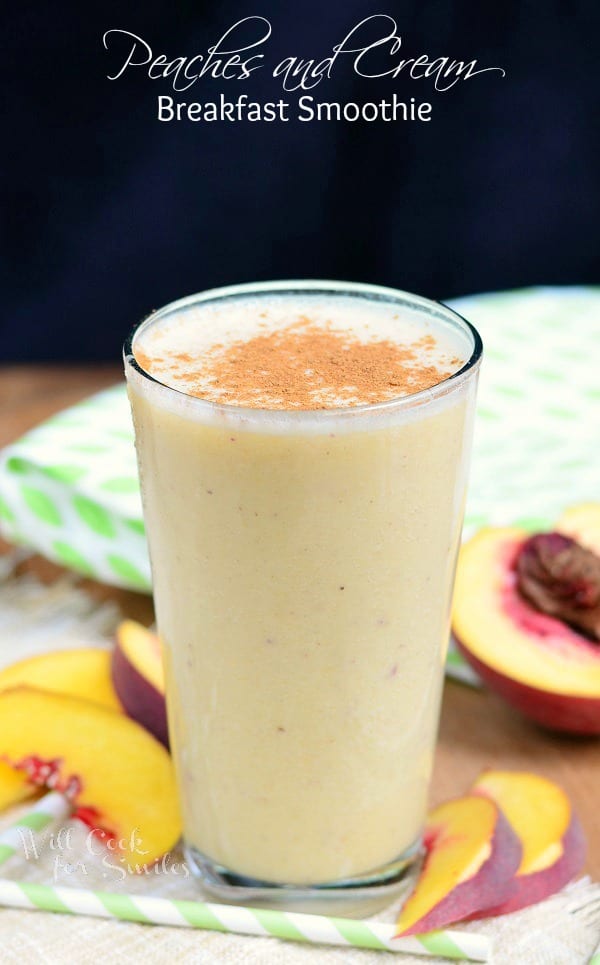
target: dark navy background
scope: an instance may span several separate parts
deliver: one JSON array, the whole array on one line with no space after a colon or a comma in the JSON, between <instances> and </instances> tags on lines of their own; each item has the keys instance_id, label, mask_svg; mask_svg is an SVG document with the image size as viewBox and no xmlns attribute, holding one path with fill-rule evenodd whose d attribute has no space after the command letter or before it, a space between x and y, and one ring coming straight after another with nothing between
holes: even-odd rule
<instances>
[{"instance_id":1,"label":"dark navy background","mask_svg":"<svg viewBox=\"0 0 600 965\"><path fill-rule=\"evenodd\" d=\"M448 2L444 0L300 0L296 2L148 2L142 3L14 3L3 17L2 228L0 354L1 360L117 360L123 337L137 319L166 301L210 286L279 277L332 277L393 285L436 298L541 283L599 282L600 220L597 53L600 22L598 2ZM109 27L131 30L169 58L203 52L238 18L258 13L271 19L274 33L265 50L271 67L288 54L323 59L355 23L373 12L394 15L403 39L403 56L442 55L506 68L506 79L489 73L436 95L428 81L360 80L346 63L311 93L318 99L368 101L397 95L434 103L431 123L159 123L156 119L156 95L173 93L168 82L150 82L143 70L131 70L116 82L106 80L120 60L102 47L102 35ZM223 91L231 100L242 91L259 100L289 99L266 66L245 83L200 81L178 99L208 101Z\"/></svg>"}]
</instances>

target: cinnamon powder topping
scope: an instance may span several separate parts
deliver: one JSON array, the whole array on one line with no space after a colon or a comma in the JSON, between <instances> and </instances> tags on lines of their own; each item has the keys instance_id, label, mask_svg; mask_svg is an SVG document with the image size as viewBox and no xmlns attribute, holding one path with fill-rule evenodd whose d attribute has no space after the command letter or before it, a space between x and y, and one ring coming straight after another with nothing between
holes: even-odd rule
<instances>
[{"instance_id":1,"label":"cinnamon powder topping","mask_svg":"<svg viewBox=\"0 0 600 965\"><path fill-rule=\"evenodd\" d=\"M160 373L168 364L169 382L188 394L216 402L258 408L285 409L320 409L380 402L422 391L439 383L460 367L461 359L440 356L435 337L426 335L413 342L402 344L386 339L361 340L351 332L312 322L309 318L301 318L298 322L276 330L261 332L250 338L215 344L200 354L162 352L161 356L151 357L136 349L136 359L143 369L161 379Z\"/></svg>"}]
</instances>

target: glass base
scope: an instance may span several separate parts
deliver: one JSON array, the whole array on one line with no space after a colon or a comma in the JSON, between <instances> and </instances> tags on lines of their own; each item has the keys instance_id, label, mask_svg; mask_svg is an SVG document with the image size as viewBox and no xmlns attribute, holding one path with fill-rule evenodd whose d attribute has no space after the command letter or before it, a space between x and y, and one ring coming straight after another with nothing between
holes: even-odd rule
<instances>
[{"instance_id":1,"label":"glass base","mask_svg":"<svg viewBox=\"0 0 600 965\"><path fill-rule=\"evenodd\" d=\"M393 861L368 873L349 879L313 885L282 884L258 880L236 874L219 865L192 846L184 844L185 859L193 875L199 879L205 891L220 902L267 907L283 910L314 913L345 917L369 916L392 902L402 889L407 871L421 853L421 841L419 840Z\"/></svg>"}]
</instances>

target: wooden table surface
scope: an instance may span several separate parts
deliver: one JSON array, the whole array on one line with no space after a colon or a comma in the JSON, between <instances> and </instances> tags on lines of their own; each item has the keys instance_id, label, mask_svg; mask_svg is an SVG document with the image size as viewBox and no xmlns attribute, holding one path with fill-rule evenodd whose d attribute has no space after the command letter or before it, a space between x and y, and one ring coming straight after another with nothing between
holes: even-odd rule
<instances>
[{"instance_id":1,"label":"wooden table surface","mask_svg":"<svg viewBox=\"0 0 600 965\"><path fill-rule=\"evenodd\" d=\"M600 821L597 816L600 791L600 739L575 739L546 733L522 718L498 698L487 692L475 690L448 680L446 684L432 790L432 803L463 793L483 767L515 768L535 771L559 782L568 792L581 819L588 839L589 849L586 871L600 881ZM25 366L0 368L0 446L5 445L45 418L84 397L122 379L122 370L119 366L91 366ZM149 623L152 618L151 600L143 595L107 587L87 581L90 592L100 599L112 598L119 603L124 614ZM30 565L45 579L52 579L59 571L58 567L36 558Z\"/></svg>"}]
</instances>

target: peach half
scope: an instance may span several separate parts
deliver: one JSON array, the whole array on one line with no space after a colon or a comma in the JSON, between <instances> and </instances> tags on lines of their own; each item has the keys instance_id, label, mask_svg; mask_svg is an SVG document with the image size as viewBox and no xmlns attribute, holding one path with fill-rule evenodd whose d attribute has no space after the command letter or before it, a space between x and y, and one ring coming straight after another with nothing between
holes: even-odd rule
<instances>
[{"instance_id":1,"label":"peach half","mask_svg":"<svg viewBox=\"0 0 600 965\"><path fill-rule=\"evenodd\" d=\"M483 916L489 907L510 899L514 889L514 876L521 862L522 850L518 837L493 801L477 795L469 795L448 801L431 812L427 820L424 839L426 854L422 870L414 890L402 908L398 921L398 935L418 934L441 928L466 918Z\"/></svg>"},{"instance_id":2,"label":"peach half","mask_svg":"<svg viewBox=\"0 0 600 965\"><path fill-rule=\"evenodd\" d=\"M24 685L87 699L113 710L121 711L122 707L111 680L111 654L109 650L97 648L82 648L43 653L14 663L0 671L0 691L17 686Z\"/></svg>"},{"instance_id":3,"label":"peach half","mask_svg":"<svg viewBox=\"0 0 600 965\"><path fill-rule=\"evenodd\" d=\"M175 845L180 835L181 823L172 762L166 749L142 727L124 715L84 699L23 686L0 692L0 759L26 774L34 784L49 786L64 793L73 801L75 815L83 820L123 858L132 869L148 866Z\"/></svg>"},{"instance_id":4,"label":"peach half","mask_svg":"<svg viewBox=\"0 0 600 965\"><path fill-rule=\"evenodd\" d=\"M162 649L159 637L135 621L127 620L119 624L116 635L116 644L112 657L112 680L117 694L127 714L143 726L168 748L168 735L165 698L165 688L162 658Z\"/></svg>"},{"instance_id":5,"label":"peach half","mask_svg":"<svg viewBox=\"0 0 600 965\"><path fill-rule=\"evenodd\" d=\"M600 734L600 645L561 620L537 610L520 594L517 584L516 561L528 535L519 528L484 528L462 547L457 568L452 622L459 649L484 681L511 704L533 720L554 730L580 734Z\"/></svg>"},{"instance_id":6,"label":"peach half","mask_svg":"<svg viewBox=\"0 0 600 965\"><path fill-rule=\"evenodd\" d=\"M473 794L480 794L493 801L499 806L522 845L522 858L515 877L515 887L513 893L487 911L487 915L498 915L518 910L540 901L559 891L582 869L585 859L585 839L579 822L573 811L568 797L558 785L542 776L526 772L499 771L489 770L480 775L471 789Z\"/></svg>"}]
</instances>

